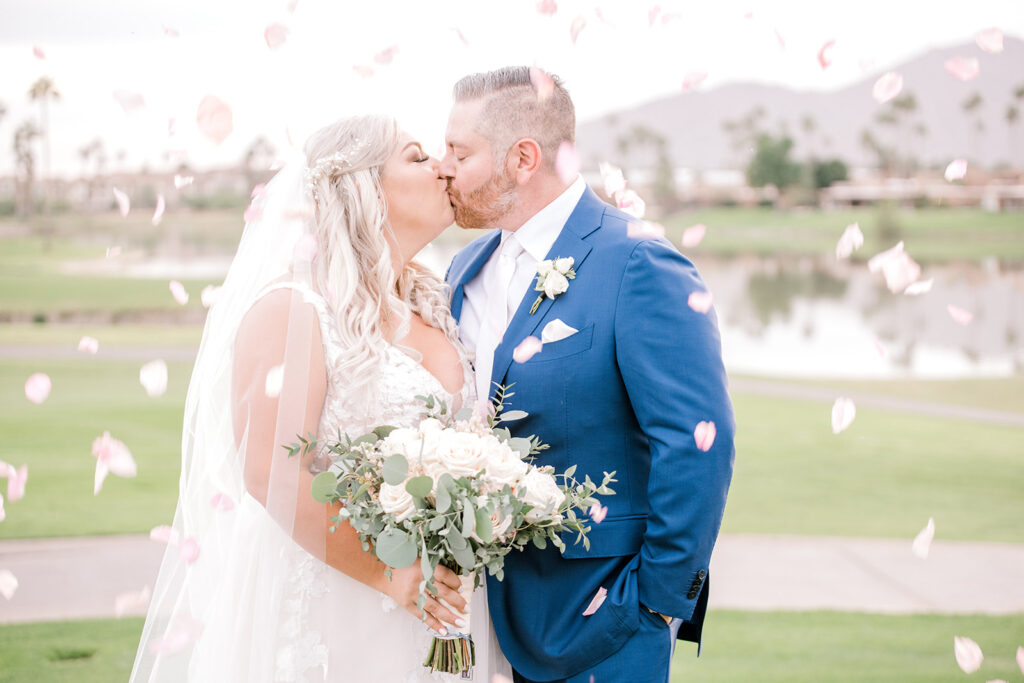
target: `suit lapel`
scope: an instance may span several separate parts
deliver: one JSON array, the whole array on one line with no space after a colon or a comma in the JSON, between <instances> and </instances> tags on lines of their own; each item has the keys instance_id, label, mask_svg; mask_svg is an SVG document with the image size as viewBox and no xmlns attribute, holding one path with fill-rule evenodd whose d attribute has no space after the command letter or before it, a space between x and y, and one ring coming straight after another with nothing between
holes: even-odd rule
<instances>
[{"instance_id":1,"label":"suit lapel","mask_svg":"<svg viewBox=\"0 0 1024 683\"><path fill-rule=\"evenodd\" d=\"M464 300L464 287L470 280L474 278L500 243L501 230L494 230L477 244L475 252L467 255L466 264L464 268L451 274L450 280L452 284L451 314L455 321L459 323Z\"/></svg>"}]
</instances>

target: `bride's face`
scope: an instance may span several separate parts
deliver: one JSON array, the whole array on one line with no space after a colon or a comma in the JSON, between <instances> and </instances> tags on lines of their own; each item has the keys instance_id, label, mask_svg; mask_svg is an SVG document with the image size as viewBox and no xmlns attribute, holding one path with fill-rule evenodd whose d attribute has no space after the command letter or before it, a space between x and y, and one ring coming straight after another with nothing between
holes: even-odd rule
<instances>
[{"instance_id":1,"label":"bride's face","mask_svg":"<svg viewBox=\"0 0 1024 683\"><path fill-rule=\"evenodd\" d=\"M447 193L446 180L439 175L439 161L425 154L420 143L415 141L407 134L403 133L396 149L382 167L381 180L388 213L388 221L401 252L410 258L454 221L454 211Z\"/></svg>"}]
</instances>

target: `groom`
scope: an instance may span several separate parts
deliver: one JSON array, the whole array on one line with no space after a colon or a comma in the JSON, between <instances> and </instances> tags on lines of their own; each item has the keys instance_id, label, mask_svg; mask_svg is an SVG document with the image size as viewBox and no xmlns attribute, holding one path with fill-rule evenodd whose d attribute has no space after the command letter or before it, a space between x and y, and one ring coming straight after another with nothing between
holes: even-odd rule
<instances>
[{"instance_id":1,"label":"groom","mask_svg":"<svg viewBox=\"0 0 1024 683\"><path fill-rule=\"evenodd\" d=\"M603 472L616 471L615 495L604 497L606 517L591 520L590 551L567 536L564 554L551 546L507 555L503 582L488 578L488 595L495 632L519 683L562 681L573 682L668 681L675 638L699 642L708 598L708 567L722 517L732 471L734 426L714 314L697 312L687 305L689 294L706 290L694 266L666 240L631 236L629 216L602 202L579 177L563 180L554 168L560 144L574 141L575 113L570 96L556 77L550 95L532 86L529 67L511 67L465 77L455 85L441 172L447 177L458 224L465 228L492 228L456 255L447 276L462 341L475 359L478 395L493 397L496 385L512 386L506 408L526 411L530 416L510 425L514 436L536 435L551 446L538 459L560 471L576 463L576 477L600 481ZM554 272L565 274L571 262L574 279L547 276L548 292L535 292L539 262L555 258ZM512 352L530 335L544 342L541 352L516 363ZM712 422L717 433L709 446L709 426Z\"/></svg>"}]
</instances>

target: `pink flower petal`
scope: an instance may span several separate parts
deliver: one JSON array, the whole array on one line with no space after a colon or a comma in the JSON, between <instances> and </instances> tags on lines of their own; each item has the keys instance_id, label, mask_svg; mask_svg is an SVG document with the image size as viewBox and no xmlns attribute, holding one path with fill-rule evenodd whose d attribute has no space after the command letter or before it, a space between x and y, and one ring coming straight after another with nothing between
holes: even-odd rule
<instances>
[{"instance_id":1,"label":"pink flower petal","mask_svg":"<svg viewBox=\"0 0 1024 683\"><path fill-rule=\"evenodd\" d=\"M823 44L818 53L818 61L822 69L826 69L831 65L832 61L826 54L835 44L836 40L828 40Z\"/></svg>"},{"instance_id":2,"label":"pink flower petal","mask_svg":"<svg viewBox=\"0 0 1024 683\"><path fill-rule=\"evenodd\" d=\"M984 51L990 53L1002 53L1004 46L1003 33L997 28L990 28L979 32L976 36L976 41L979 47Z\"/></svg>"},{"instance_id":3,"label":"pink flower petal","mask_svg":"<svg viewBox=\"0 0 1024 683\"><path fill-rule=\"evenodd\" d=\"M618 193L615 197L618 208L628 214L636 218L643 218L646 209L646 205L636 192L630 189L626 189Z\"/></svg>"},{"instance_id":4,"label":"pink flower petal","mask_svg":"<svg viewBox=\"0 0 1024 683\"><path fill-rule=\"evenodd\" d=\"M176 38L180 37L180 31L173 27L166 25L162 25L162 29L165 35L172 38Z\"/></svg>"},{"instance_id":5,"label":"pink flower petal","mask_svg":"<svg viewBox=\"0 0 1024 683\"><path fill-rule=\"evenodd\" d=\"M947 305L947 311L953 320L958 323L965 326L971 323L974 314L966 310L950 304L951 305Z\"/></svg>"},{"instance_id":6,"label":"pink flower petal","mask_svg":"<svg viewBox=\"0 0 1024 683\"><path fill-rule=\"evenodd\" d=\"M457 36L463 44L465 46L469 47L469 42L459 27L450 27L455 32Z\"/></svg>"},{"instance_id":7,"label":"pink flower petal","mask_svg":"<svg viewBox=\"0 0 1024 683\"><path fill-rule=\"evenodd\" d=\"M685 92L696 88L707 78L708 74L703 71L690 71L684 75L682 83L682 90Z\"/></svg>"},{"instance_id":8,"label":"pink flower petal","mask_svg":"<svg viewBox=\"0 0 1024 683\"><path fill-rule=\"evenodd\" d=\"M77 350L81 352L85 352L94 355L99 351L99 343L97 339L88 336L84 336L80 339Z\"/></svg>"},{"instance_id":9,"label":"pink flower petal","mask_svg":"<svg viewBox=\"0 0 1024 683\"><path fill-rule=\"evenodd\" d=\"M786 46L786 42L783 36L777 27L774 27L773 29L778 45L781 50L784 50Z\"/></svg>"},{"instance_id":10,"label":"pink flower petal","mask_svg":"<svg viewBox=\"0 0 1024 683\"><path fill-rule=\"evenodd\" d=\"M192 184L194 180L194 176L185 176L176 174L174 177L174 183L176 190L181 188Z\"/></svg>"},{"instance_id":11,"label":"pink flower petal","mask_svg":"<svg viewBox=\"0 0 1024 683\"><path fill-rule=\"evenodd\" d=\"M553 0L539 0L536 6L537 12L541 14L550 16L555 14L557 11L557 3Z\"/></svg>"},{"instance_id":12,"label":"pink flower petal","mask_svg":"<svg viewBox=\"0 0 1024 683\"><path fill-rule=\"evenodd\" d=\"M530 79L537 93L538 100L542 102L551 97L554 87L554 82L551 76L545 71L538 67L534 66L530 68Z\"/></svg>"},{"instance_id":13,"label":"pink flower petal","mask_svg":"<svg viewBox=\"0 0 1024 683\"><path fill-rule=\"evenodd\" d=\"M106 251L105 258L115 258L121 255L123 249L119 246L107 247Z\"/></svg>"},{"instance_id":14,"label":"pink flower petal","mask_svg":"<svg viewBox=\"0 0 1024 683\"><path fill-rule=\"evenodd\" d=\"M541 340L534 336L528 336L513 350L513 360L518 363L524 363L531 359L536 354L541 352L543 347Z\"/></svg>"},{"instance_id":15,"label":"pink flower petal","mask_svg":"<svg viewBox=\"0 0 1024 683\"><path fill-rule=\"evenodd\" d=\"M121 618L127 615L140 616L144 615L151 598L151 589L147 586L140 591L119 593L115 598L114 614L117 618Z\"/></svg>"},{"instance_id":16,"label":"pink flower petal","mask_svg":"<svg viewBox=\"0 0 1024 683\"><path fill-rule=\"evenodd\" d=\"M318 247L318 243L314 235L310 234L305 234L297 242L293 250L293 258L300 261L312 262L317 253Z\"/></svg>"},{"instance_id":17,"label":"pink flower petal","mask_svg":"<svg viewBox=\"0 0 1024 683\"><path fill-rule=\"evenodd\" d=\"M665 228L660 224L647 221L631 221L627 226L627 235L632 238L641 239L656 239L665 236Z\"/></svg>"},{"instance_id":18,"label":"pink flower petal","mask_svg":"<svg viewBox=\"0 0 1024 683\"><path fill-rule=\"evenodd\" d=\"M649 26L653 26L657 20L659 13L660 15L661 9L659 5L654 5L648 12L648 16Z\"/></svg>"},{"instance_id":19,"label":"pink flower petal","mask_svg":"<svg viewBox=\"0 0 1024 683\"><path fill-rule=\"evenodd\" d=\"M105 480L109 473L109 468L106 462L102 460L97 460L94 476L94 496L97 496L102 489Z\"/></svg>"},{"instance_id":20,"label":"pink flower petal","mask_svg":"<svg viewBox=\"0 0 1024 683\"><path fill-rule=\"evenodd\" d=\"M176 280L169 281L169 289L175 301L181 305L186 305L190 297L183 284Z\"/></svg>"},{"instance_id":21,"label":"pink flower petal","mask_svg":"<svg viewBox=\"0 0 1024 683\"><path fill-rule=\"evenodd\" d=\"M30 401L36 404L42 404L50 394L52 386L51 380L49 376L43 373L35 373L28 378L24 387L26 398Z\"/></svg>"},{"instance_id":22,"label":"pink flower petal","mask_svg":"<svg viewBox=\"0 0 1024 683\"><path fill-rule=\"evenodd\" d=\"M851 398L840 397L834 403L831 416L832 428L834 434L838 434L847 429L855 419L856 411L855 405Z\"/></svg>"},{"instance_id":23,"label":"pink flower petal","mask_svg":"<svg viewBox=\"0 0 1024 683\"><path fill-rule=\"evenodd\" d=\"M681 245L685 248L690 248L698 246L705 236L707 227L703 224L695 224L685 229L682 236Z\"/></svg>"},{"instance_id":24,"label":"pink flower petal","mask_svg":"<svg viewBox=\"0 0 1024 683\"><path fill-rule=\"evenodd\" d=\"M251 199L256 200L260 199L266 192L266 184L261 183L254 186L251 192Z\"/></svg>"},{"instance_id":25,"label":"pink flower petal","mask_svg":"<svg viewBox=\"0 0 1024 683\"><path fill-rule=\"evenodd\" d=\"M38 59L43 60L47 59L44 51L40 46L36 45L33 48L33 55Z\"/></svg>"},{"instance_id":26,"label":"pink flower petal","mask_svg":"<svg viewBox=\"0 0 1024 683\"><path fill-rule=\"evenodd\" d=\"M112 437L109 432L105 432L92 443L92 455L97 458L97 482L94 494L98 492L108 471L118 476L128 478L135 477L137 473L136 465L131 453L124 443Z\"/></svg>"},{"instance_id":27,"label":"pink flower petal","mask_svg":"<svg viewBox=\"0 0 1024 683\"><path fill-rule=\"evenodd\" d=\"M586 27L586 19L582 16L578 16L573 21L570 28L570 34L573 44L575 44L580 33Z\"/></svg>"},{"instance_id":28,"label":"pink flower petal","mask_svg":"<svg viewBox=\"0 0 1024 683\"><path fill-rule=\"evenodd\" d=\"M122 108L125 114L129 114L145 107L145 102L144 97L137 92L125 90L115 90L112 94Z\"/></svg>"},{"instance_id":29,"label":"pink flower petal","mask_svg":"<svg viewBox=\"0 0 1024 683\"><path fill-rule=\"evenodd\" d=\"M945 170L944 176L947 181L951 182L965 177L968 166L967 160L963 159L955 159L948 164Z\"/></svg>"},{"instance_id":30,"label":"pink flower petal","mask_svg":"<svg viewBox=\"0 0 1024 683\"><path fill-rule=\"evenodd\" d=\"M3 595L6 600L11 600L18 587L19 583L14 574L9 570L3 569L5 570L0 570L0 595Z\"/></svg>"},{"instance_id":31,"label":"pink flower petal","mask_svg":"<svg viewBox=\"0 0 1024 683\"><path fill-rule=\"evenodd\" d=\"M836 247L836 257L841 260L849 257L853 251L860 248L864 242L864 235L856 222L847 226L839 240Z\"/></svg>"},{"instance_id":32,"label":"pink flower petal","mask_svg":"<svg viewBox=\"0 0 1024 683\"><path fill-rule=\"evenodd\" d=\"M887 353L885 348L879 339L875 338L874 341L874 346L876 351L880 357L885 358Z\"/></svg>"},{"instance_id":33,"label":"pink flower petal","mask_svg":"<svg viewBox=\"0 0 1024 683\"><path fill-rule=\"evenodd\" d=\"M929 278L931 279L914 282L903 291L904 295L913 296L917 296L931 291L934 283L934 278Z\"/></svg>"},{"instance_id":34,"label":"pink flower petal","mask_svg":"<svg viewBox=\"0 0 1024 683\"><path fill-rule=\"evenodd\" d=\"M149 647L150 653L157 654L167 655L176 653L184 649L188 644L192 637L189 631L184 629L169 629L164 635L150 642Z\"/></svg>"},{"instance_id":35,"label":"pink flower petal","mask_svg":"<svg viewBox=\"0 0 1024 683\"><path fill-rule=\"evenodd\" d=\"M396 45L381 51L374 56L374 61L379 64L383 65L387 65L392 63L399 50L398 46Z\"/></svg>"},{"instance_id":36,"label":"pink flower petal","mask_svg":"<svg viewBox=\"0 0 1024 683\"><path fill-rule=\"evenodd\" d=\"M711 308L713 300L713 296L710 292L694 291L689 296L687 302L688 306L697 313L707 313Z\"/></svg>"},{"instance_id":37,"label":"pink flower petal","mask_svg":"<svg viewBox=\"0 0 1024 683\"><path fill-rule=\"evenodd\" d=\"M215 304L220 293L222 287L213 285L207 285L201 292L201 302L204 307L209 308Z\"/></svg>"},{"instance_id":38,"label":"pink flower petal","mask_svg":"<svg viewBox=\"0 0 1024 683\"><path fill-rule=\"evenodd\" d=\"M968 57L958 56L944 61L944 67L947 72L956 78L962 81L966 81L971 80L977 77L980 71L980 67L978 59Z\"/></svg>"},{"instance_id":39,"label":"pink flower petal","mask_svg":"<svg viewBox=\"0 0 1024 683\"><path fill-rule=\"evenodd\" d=\"M150 534L150 539L157 542L172 545L176 544L178 541L178 532L168 525L160 525L151 529Z\"/></svg>"},{"instance_id":40,"label":"pink flower petal","mask_svg":"<svg viewBox=\"0 0 1024 683\"><path fill-rule=\"evenodd\" d=\"M356 74L364 78L369 78L374 75L374 71L372 67L367 66L363 65L354 65L353 68Z\"/></svg>"},{"instance_id":41,"label":"pink flower petal","mask_svg":"<svg viewBox=\"0 0 1024 683\"><path fill-rule=\"evenodd\" d=\"M265 377L265 393L268 398L278 398L281 392L283 384L283 379L284 365L280 364L269 369Z\"/></svg>"},{"instance_id":42,"label":"pink flower petal","mask_svg":"<svg viewBox=\"0 0 1024 683\"><path fill-rule=\"evenodd\" d=\"M984 658L982 651L979 645L970 638L954 636L954 652L956 661L958 665L965 673L970 674L979 670Z\"/></svg>"},{"instance_id":43,"label":"pink flower petal","mask_svg":"<svg viewBox=\"0 0 1024 683\"><path fill-rule=\"evenodd\" d=\"M113 193L117 202L121 216L126 217L130 210L130 201L127 195L122 191L115 187L113 189Z\"/></svg>"},{"instance_id":44,"label":"pink flower petal","mask_svg":"<svg viewBox=\"0 0 1024 683\"><path fill-rule=\"evenodd\" d=\"M705 452L709 451L713 445L716 438L717 432L714 422L708 421L701 421L696 426L694 430L694 439L698 449Z\"/></svg>"},{"instance_id":45,"label":"pink flower petal","mask_svg":"<svg viewBox=\"0 0 1024 683\"><path fill-rule=\"evenodd\" d=\"M912 545L912 551L915 556L921 559L926 559L929 553L930 547L934 537L935 531L934 518L929 518L925 528L918 533L914 539Z\"/></svg>"},{"instance_id":46,"label":"pink flower petal","mask_svg":"<svg viewBox=\"0 0 1024 683\"><path fill-rule=\"evenodd\" d=\"M246 210L243 215L243 218L246 223L253 223L261 220L263 215L263 210L262 206L256 206L251 204Z\"/></svg>"},{"instance_id":47,"label":"pink flower petal","mask_svg":"<svg viewBox=\"0 0 1024 683\"><path fill-rule=\"evenodd\" d=\"M27 464L17 468L8 464L8 470L6 475L8 479L7 486L7 498L9 502L15 502L24 498L28 475Z\"/></svg>"},{"instance_id":48,"label":"pink flower petal","mask_svg":"<svg viewBox=\"0 0 1024 683\"><path fill-rule=\"evenodd\" d=\"M213 509L227 512L233 510L235 506L235 503L231 497L222 493L217 493L210 499L210 504Z\"/></svg>"},{"instance_id":49,"label":"pink flower petal","mask_svg":"<svg viewBox=\"0 0 1024 683\"><path fill-rule=\"evenodd\" d=\"M4 506L4 498L2 494L0 494L0 523L6 519L6 512Z\"/></svg>"},{"instance_id":50,"label":"pink flower petal","mask_svg":"<svg viewBox=\"0 0 1024 683\"><path fill-rule=\"evenodd\" d=\"M605 600L607 596L607 589L600 587L588 606L582 614L584 616L591 616L598 610Z\"/></svg>"},{"instance_id":51,"label":"pink flower petal","mask_svg":"<svg viewBox=\"0 0 1024 683\"><path fill-rule=\"evenodd\" d=\"M606 517L608 510L608 506L603 506L599 503L594 503L589 510L589 514L592 520L596 524L600 524Z\"/></svg>"},{"instance_id":52,"label":"pink flower petal","mask_svg":"<svg viewBox=\"0 0 1024 683\"><path fill-rule=\"evenodd\" d=\"M895 72L888 72L879 78L875 83L873 87L873 98L880 103L885 103L894 98L899 94L903 86L903 79L901 75Z\"/></svg>"},{"instance_id":53,"label":"pink flower petal","mask_svg":"<svg viewBox=\"0 0 1024 683\"><path fill-rule=\"evenodd\" d=\"M1018 647L1016 654L1016 661L1018 666L1024 675L1024 647Z\"/></svg>"},{"instance_id":54,"label":"pink flower petal","mask_svg":"<svg viewBox=\"0 0 1024 683\"><path fill-rule=\"evenodd\" d=\"M200 133L215 143L220 144L231 134L233 127L233 116L230 107L224 102L215 96L207 95L201 101L198 107L196 118Z\"/></svg>"},{"instance_id":55,"label":"pink flower petal","mask_svg":"<svg viewBox=\"0 0 1024 683\"><path fill-rule=\"evenodd\" d=\"M140 368L139 377L139 381L149 396L155 398L163 395L166 391L167 387L168 375L166 362L161 359L156 359L145 364Z\"/></svg>"},{"instance_id":56,"label":"pink flower petal","mask_svg":"<svg viewBox=\"0 0 1024 683\"><path fill-rule=\"evenodd\" d=\"M625 189L626 183L621 169L604 162L600 162L599 169L601 174L605 192L608 197L613 197L617 194Z\"/></svg>"},{"instance_id":57,"label":"pink flower petal","mask_svg":"<svg viewBox=\"0 0 1024 683\"><path fill-rule=\"evenodd\" d=\"M290 31L287 27L279 23L272 23L265 28L264 37L266 43L269 49L275 50L287 41Z\"/></svg>"},{"instance_id":58,"label":"pink flower petal","mask_svg":"<svg viewBox=\"0 0 1024 683\"><path fill-rule=\"evenodd\" d=\"M581 166L580 161L573 144L567 141L563 141L559 147L555 163L555 169L561 180L565 183L572 183L579 174Z\"/></svg>"},{"instance_id":59,"label":"pink flower petal","mask_svg":"<svg viewBox=\"0 0 1024 683\"><path fill-rule=\"evenodd\" d=\"M901 293L920 278L920 266L904 252L903 241L891 248L874 256L868 262L869 271L873 273L881 271L890 290L895 293Z\"/></svg>"},{"instance_id":60,"label":"pink flower petal","mask_svg":"<svg viewBox=\"0 0 1024 683\"><path fill-rule=\"evenodd\" d=\"M200 548L198 542L193 538L188 538L179 545L179 558L188 564L192 564L198 559L200 552Z\"/></svg>"},{"instance_id":61,"label":"pink flower petal","mask_svg":"<svg viewBox=\"0 0 1024 683\"><path fill-rule=\"evenodd\" d=\"M288 0L287 9L289 13L294 13L298 3L298 0Z\"/></svg>"},{"instance_id":62,"label":"pink flower petal","mask_svg":"<svg viewBox=\"0 0 1024 683\"><path fill-rule=\"evenodd\" d=\"M165 209L165 201L164 197L161 193L158 197L154 213L152 219L152 223L155 227L161 222Z\"/></svg>"}]
</instances>

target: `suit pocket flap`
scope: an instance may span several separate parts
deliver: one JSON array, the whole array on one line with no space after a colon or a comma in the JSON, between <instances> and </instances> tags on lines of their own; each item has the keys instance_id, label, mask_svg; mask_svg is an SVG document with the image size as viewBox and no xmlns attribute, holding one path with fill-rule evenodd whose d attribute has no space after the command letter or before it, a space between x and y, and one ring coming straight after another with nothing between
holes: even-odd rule
<instances>
[{"instance_id":1,"label":"suit pocket flap","mask_svg":"<svg viewBox=\"0 0 1024 683\"><path fill-rule=\"evenodd\" d=\"M587 536L590 541L589 552L582 542L575 543L576 535L563 533L561 537L567 546L562 556L567 559L573 559L630 556L638 553L643 541L643 536L646 526L646 516L629 516L631 517L607 518L599 524L590 524L591 529Z\"/></svg>"}]
</instances>

